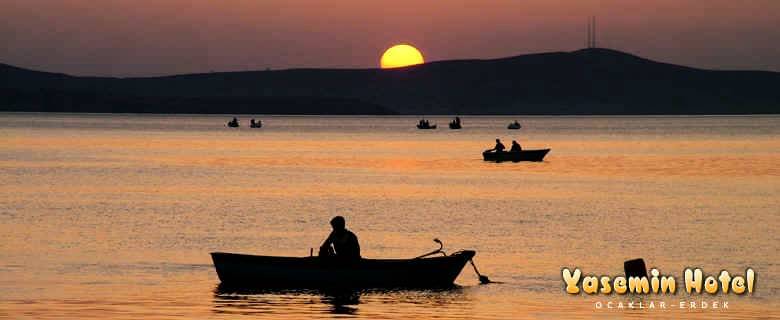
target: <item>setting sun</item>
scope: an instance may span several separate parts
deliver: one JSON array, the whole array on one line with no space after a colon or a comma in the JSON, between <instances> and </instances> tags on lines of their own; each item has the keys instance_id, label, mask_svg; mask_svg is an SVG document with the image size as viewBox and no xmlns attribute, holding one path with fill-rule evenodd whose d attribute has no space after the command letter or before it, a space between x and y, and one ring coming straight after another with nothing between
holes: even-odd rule
<instances>
[{"instance_id":1,"label":"setting sun","mask_svg":"<svg viewBox=\"0 0 780 320\"><path fill-rule=\"evenodd\" d=\"M380 67L383 69L402 67L424 63L424 59L420 51L416 48L410 45L404 44L399 44L387 49L382 56L380 60Z\"/></svg>"}]
</instances>

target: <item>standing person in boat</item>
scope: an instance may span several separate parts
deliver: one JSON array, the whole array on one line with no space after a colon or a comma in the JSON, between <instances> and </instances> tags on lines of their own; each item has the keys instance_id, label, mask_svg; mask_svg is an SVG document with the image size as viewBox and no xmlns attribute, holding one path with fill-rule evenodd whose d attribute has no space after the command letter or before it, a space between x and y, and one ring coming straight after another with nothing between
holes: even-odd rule
<instances>
[{"instance_id":1,"label":"standing person in boat","mask_svg":"<svg viewBox=\"0 0 780 320\"><path fill-rule=\"evenodd\" d=\"M489 152L494 151L497 153L503 152L505 150L505 146L501 143L500 139L496 139L496 144L494 148L486 150L485 152Z\"/></svg>"},{"instance_id":2,"label":"standing person in boat","mask_svg":"<svg viewBox=\"0 0 780 320\"><path fill-rule=\"evenodd\" d=\"M510 152L520 152L522 150L520 145L517 141L513 140L512 143L512 145L510 149Z\"/></svg>"},{"instance_id":3,"label":"standing person in boat","mask_svg":"<svg viewBox=\"0 0 780 320\"><path fill-rule=\"evenodd\" d=\"M320 256L333 256L344 259L360 259L360 248L357 236L353 233L345 228L345 219L341 216L335 216L330 222L333 230L320 248Z\"/></svg>"}]
</instances>

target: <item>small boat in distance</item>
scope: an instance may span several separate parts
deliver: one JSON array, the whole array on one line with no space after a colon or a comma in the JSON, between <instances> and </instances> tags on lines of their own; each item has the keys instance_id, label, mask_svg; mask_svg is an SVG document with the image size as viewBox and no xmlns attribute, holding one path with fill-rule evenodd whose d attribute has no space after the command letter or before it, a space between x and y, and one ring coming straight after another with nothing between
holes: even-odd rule
<instances>
[{"instance_id":1,"label":"small boat in distance","mask_svg":"<svg viewBox=\"0 0 780 320\"><path fill-rule=\"evenodd\" d=\"M452 286L465 265L474 257L476 251L464 250L447 256L421 257L410 259L368 259L346 260L323 257L286 257L264 256L217 252L210 253L218 276L223 286L253 288L435 288Z\"/></svg>"},{"instance_id":2,"label":"small boat in distance","mask_svg":"<svg viewBox=\"0 0 780 320\"><path fill-rule=\"evenodd\" d=\"M255 119L251 119L250 124L250 128L262 128L262 121L260 120L255 121Z\"/></svg>"},{"instance_id":3,"label":"small boat in distance","mask_svg":"<svg viewBox=\"0 0 780 320\"><path fill-rule=\"evenodd\" d=\"M431 125L428 120L422 119L418 121L417 128L420 129L436 129L437 127L437 125L435 124Z\"/></svg>"},{"instance_id":4,"label":"small boat in distance","mask_svg":"<svg viewBox=\"0 0 780 320\"><path fill-rule=\"evenodd\" d=\"M449 123L449 128L452 129L460 129L462 128L461 121L459 117L455 117L455 119Z\"/></svg>"},{"instance_id":5,"label":"small boat in distance","mask_svg":"<svg viewBox=\"0 0 780 320\"><path fill-rule=\"evenodd\" d=\"M490 161L497 162L510 161L515 162L526 161L541 162L550 150L551 149L541 149L537 150L527 150L504 152L483 152L483 157L484 161Z\"/></svg>"},{"instance_id":6,"label":"small boat in distance","mask_svg":"<svg viewBox=\"0 0 780 320\"><path fill-rule=\"evenodd\" d=\"M236 128L240 126L238 119L234 117L232 120L227 123L227 126L232 128Z\"/></svg>"},{"instance_id":7,"label":"small boat in distance","mask_svg":"<svg viewBox=\"0 0 780 320\"><path fill-rule=\"evenodd\" d=\"M507 127L507 129L511 129L513 130L520 129L522 127L520 123L516 120L514 122L509 124Z\"/></svg>"}]
</instances>

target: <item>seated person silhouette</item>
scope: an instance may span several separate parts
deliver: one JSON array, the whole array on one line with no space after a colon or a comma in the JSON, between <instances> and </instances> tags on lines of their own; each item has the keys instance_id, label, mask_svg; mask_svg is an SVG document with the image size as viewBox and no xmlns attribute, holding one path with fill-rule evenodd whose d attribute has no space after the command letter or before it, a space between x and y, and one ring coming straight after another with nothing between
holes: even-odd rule
<instances>
[{"instance_id":1,"label":"seated person silhouette","mask_svg":"<svg viewBox=\"0 0 780 320\"><path fill-rule=\"evenodd\" d=\"M494 148L486 150L485 152L489 152L493 151L498 152L496 153L502 152L505 150L505 146L501 143L500 139L496 139L496 144Z\"/></svg>"},{"instance_id":2,"label":"seated person silhouette","mask_svg":"<svg viewBox=\"0 0 780 320\"><path fill-rule=\"evenodd\" d=\"M333 230L320 248L319 257L328 256L343 259L360 259L360 247L356 235L345 228L345 219L340 216L335 216L330 222Z\"/></svg>"},{"instance_id":3,"label":"seated person silhouette","mask_svg":"<svg viewBox=\"0 0 780 320\"><path fill-rule=\"evenodd\" d=\"M512 141L512 145L510 151L511 152L520 152L522 150L520 145L514 140Z\"/></svg>"}]
</instances>

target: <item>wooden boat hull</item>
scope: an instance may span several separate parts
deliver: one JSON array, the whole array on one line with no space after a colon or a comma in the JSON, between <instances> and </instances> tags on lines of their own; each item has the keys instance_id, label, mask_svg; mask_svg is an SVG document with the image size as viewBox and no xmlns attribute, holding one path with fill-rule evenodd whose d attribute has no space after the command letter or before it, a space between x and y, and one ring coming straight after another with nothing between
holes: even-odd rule
<instances>
[{"instance_id":1,"label":"wooden boat hull","mask_svg":"<svg viewBox=\"0 0 780 320\"><path fill-rule=\"evenodd\" d=\"M538 162L542 161L550 149L541 149L539 150L524 150L517 152L483 152L483 159L486 161L492 161L496 162L509 161L515 162L524 161L531 161Z\"/></svg>"},{"instance_id":2,"label":"wooden boat hull","mask_svg":"<svg viewBox=\"0 0 780 320\"><path fill-rule=\"evenodd\" d=\"M521 127L521 125L517 125L511 124L507 126L507 129L514 130L520 129Z\"/></svg>"},{"instance_id":3,"label":"wooden boat hull","mask_svg":"<svg viewBox=\"0 0 780 320\"><path fill-rule=\"evenodd\" d=\"M211 254L219 278L223 285L233 287L266 288L428 288L453 286L454 281L468 261L475 255L475 251L461 251L449 256L415 259L363 259L348 261L331 258L309 257L284 257L262 256L216 252Z\"/></svg>"},{"instance_id":4,"label":"wooden boat hull","mask_svg":"<svg viewBox=\"0 0 780 320\"><path fill-rule=\"evenodd\" d=\"M463 127L459 124L453 123L450 123L449 126L450 129L460 129Z\"/></svg>"},{"instance_id":5,"label":"wooden boat hull","mask_svg":"<svg viewBox=\"0 0 780 320\"><path fill-rule=\"evenodd\" d=\"M437 125L433 125L426 127L418 125L417 124L417 128L422 130L435 129L437 128Z\"/></svg>"}]
</instances>

